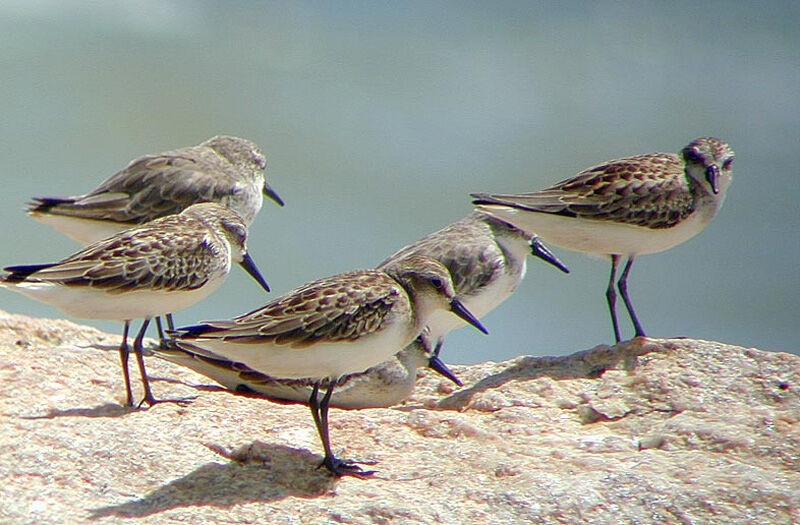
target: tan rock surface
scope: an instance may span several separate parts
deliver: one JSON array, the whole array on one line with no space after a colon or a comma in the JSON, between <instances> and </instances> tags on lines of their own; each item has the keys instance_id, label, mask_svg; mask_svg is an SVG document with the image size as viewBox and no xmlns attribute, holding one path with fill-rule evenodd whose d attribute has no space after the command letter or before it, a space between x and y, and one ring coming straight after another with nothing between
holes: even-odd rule
<instances>
[{"instance_id":1,"label":"tan rock surface","mask_svg":"<svg viewBox=\"0 0 800 525\"><path fill-rule=\"evenodd\" d=\"M800 357L694 340L650 340L597 348L562 358L523 357L507 362L454 367L468 386L458 391L440 377L425 374L411 400L397 408L331 412L332 442L347 458L378 461L374 479L332 479L317 467L321 450L307 407L281 405L222 392L194 373L152 358L148 361L156 397L198 396L188 408L164 403L147 410L122 409L123 389L116 350L119 338L71 322L29 318L0 312L0 476L0 522L5 523L521 523L787 523L800 522Z\"/></svg>"}]
</instances>

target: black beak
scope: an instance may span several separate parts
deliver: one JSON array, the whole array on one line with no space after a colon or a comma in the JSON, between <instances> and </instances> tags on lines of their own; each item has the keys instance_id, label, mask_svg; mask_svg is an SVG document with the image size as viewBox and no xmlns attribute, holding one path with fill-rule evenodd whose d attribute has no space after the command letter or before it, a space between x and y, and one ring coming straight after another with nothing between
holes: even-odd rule
<instances>
[{"instance_id":1,"label":"black beak","mask_svg":"<svg viewBox=\"0 0 800 525\"><path fill-rule=\"evenodd\" d=\"M279 205L283 207L284 206L284 202L272 188L265 182L263 190L263 194L268 197Z\"/></svg>"},{"instance_id":2,"label":"black beak","mask_svg":"<svg viewBox=\"0 0 800 525\"><path fill-rule=\"evenodd\" d=\"M570 273L569 269L544 245L538 237L534 237L531 241L530 245L531 249L531 254L554 266L566 274Z\"/></svg>"},{"instance_id":3,"label":"black beak","mask_svg":"<svg viewBox=\"0 0 800 525\"><path fill-rule=\"evenodd\" d=\"M249 254L245 253L242 260L239 264L268 292L272 291L271 290L259 271Z\"/></svg>"},{"instance_id":4,"label":"black beak","mask_svg":"<svg viewBox=\"0 0 800 525\"><path fill-rule=\"evenodd\" d=\"M451 309L452 312L488 336L488 331L472 313L468 311L458 298L453 298L450 303Z\"/></svg>"},{"instance_id":5,"label":"black beak","mask_svg":"<svg viewBox=\"0 0 800 525\"><path fill-rule=\"evenodd\" d=\"M714 163L706 168L706 178L711 187L714 194L718 194L719 190L719 169Z\"/></svg>"},{"instance_id":6,"label":"black beak","mask_svg":"<svg viewBox=\"0 0 800 525\"><path fill-rule=\"evenodd\" d=\"M453 372L448 368L444 362L435 355L429 358L429 367L441 375L450 380L458 386L460 387L464 385Z\"/></svg>"}]
</instances>

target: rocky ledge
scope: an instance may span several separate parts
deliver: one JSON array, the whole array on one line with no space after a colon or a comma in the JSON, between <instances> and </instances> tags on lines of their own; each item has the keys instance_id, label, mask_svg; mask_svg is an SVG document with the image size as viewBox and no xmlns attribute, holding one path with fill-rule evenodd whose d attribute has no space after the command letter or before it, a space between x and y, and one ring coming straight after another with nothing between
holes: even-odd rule
<instances>
[{"instance_id":1,"label":"rocky ledge","mask_svg":"<svg viewBox=\"0 0 800 525\"><path fill-rule=\"evenodd\" d=\"M332 440L345 457L377 462L374 479L333 479L319 468L320 446L307 408L234 395L213 386L202 376L150 357L148 364L156 397L196 397L189 407L164 403L143 411L121 407L123 390L116 349L120 338L66 321L31 318L0 312L0 427L1 523L160 523L693 523L798 523L800 515L800 357L707 341L640 339L614 346L601 346L565 357L522 357L506 362L453 367L467 385L456 391L447 381L425 372L411 400L390 409L331 410Z\"/></svg>"}]
</instances>

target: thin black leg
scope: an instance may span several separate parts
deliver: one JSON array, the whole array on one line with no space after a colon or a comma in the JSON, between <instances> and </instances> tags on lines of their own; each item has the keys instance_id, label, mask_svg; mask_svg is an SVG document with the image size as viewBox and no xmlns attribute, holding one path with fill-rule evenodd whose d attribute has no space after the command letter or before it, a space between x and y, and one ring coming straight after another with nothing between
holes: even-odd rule
<instances>
[{"instance_id":1,"label":"thin black leg","mask_svg":"<svg viewBox=\"0 0 800 525\"><path fill-rule=\"evenodd\" d=\"M155 320L159 341L161 348L166 348L167 339L164 333L162 325L161 318L157 316Z\"/></svg>"},{"instance_id":2,"label":"thin black leg","mask_svg":"<svg viewBox=\"0 0 800 525\"><path fill-rule=\"evenodd\" d=\"M617 285L619 289L626 307L634 326L636 336L644 336L646 335L640 324L628 295L627 280L629 272L634 260L634 256L630 256L625 266Z\"/></svg>"},{"instance_id":3,"label":"thin black leg","mask_svg":"<svg viewBox=\"0 0 800 525\"><path fill-rule=\"evenodd\" d=\"M315 381L312 391L312 393L309 399L309 406L312 412L312 416L319 435L322 436L323 432L320 419L319 410L319 389L320 383ZM323 447L325 444L323 441ZM327 449L326 454L327 456Z\"/></svg>"},{"instance_id":4,"label":"thin black leg","mask_svg":"<svg viewBox=\"0 0 800 525\"><path fill-rule=\"evenodd\" d=\"M616 344L621 341L620 333L615 308L616 300L615 283L614 283L619 262L620 256L612 254L611 257L611 270L609 282L606 292L606 296L611 316Z\"/></svg>"},{"instance_id":5,"label":"thin black leg","mask_svg":"<svg viewBox=\"0 0 800 525\"><path fill-rule=\"evenodd\" d=\"M156 317L155 319L159 341L159 346L163 349L174 349L175 347L171 338L164 333L161 317ZM169 331L174 331L174 322L171 314L167 314L163 316L166 321L166 326Z\"/></svg>"},{"instance_id":6,"label":"thin black leg","mask_svg":"<svg viewBox=\"0 0 800 525\"><path fill-rule=\"evenodd\" d=\"M315 382L309 402L309 403L319 435L323 445L325 455L323 461L319 466L325 466L334 476L339 477L347 475L362 478L366 478L374 474L374 471L362 471L360 467L353 462L336 458L332 452L330 445L328 411L333 391L338 382L338 379L330 380L328 388L321 401L318 396L319 392L320 382Z\"/></svg>"},{"instance_id":7,"label":"thin black leg","mask_svg":"<svg viewBox=\"0 0 800 525\"><path fill-rule=\"evenodd\" d=\"M128 367L129 348L127 342L130 321L125 320L121 345L119 349L120 356L126 391L126 406L133 406L133 397Z\"/></svg>"},{"instance_id":8,"label":"thin black leg","mask_svg":"<svg viewBox=\"0 0 800 525\"><path fill-rule=\"evenodd\" d=\"M138 407L146 403L151 407L157 403L170 402L181 404L189 403L192 398L180 399L166 399L162 400L156 399L153 395L150 387L143 356L143 339L151 318L145 318L134 342L134 351L136 355L144 390L144 396Z\"/></svg>"},{"instance_id":9,"label":"thin black leg","mask_svg":"<svg viewBox=\"0 0 800 525\"><path fill-rule=\"evenodd\" d=\"M154 405L156 401L153 396L150 388L143 357L143 338L150 321L150 318L145 318L142 323L140 330L134 342L134 351L136 355L144 390L144 399L139 404L140 408L144 402L150 406Z\"/></svg>"}]
</instances>

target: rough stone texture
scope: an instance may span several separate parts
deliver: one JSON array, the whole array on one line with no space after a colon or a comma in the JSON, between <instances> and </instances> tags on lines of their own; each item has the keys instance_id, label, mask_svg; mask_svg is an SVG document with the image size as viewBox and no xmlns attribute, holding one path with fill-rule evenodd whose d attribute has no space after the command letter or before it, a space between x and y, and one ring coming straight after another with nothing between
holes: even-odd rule
<instances>
[{"instance_id":1,"label":"rough stone texture","mask_svg":"<svg viewBox=\"0 0 800 525\"><path fill-rule=\"evenodd\" d=\"M27 318L0 312L0 477L0 523L351 523L797 523L800 513L800 357L695 340L638 340L613 347L603 346L561 358L521 357L508 362L453 367L468 386L457 391L447 381L426 373L410 401L396 408L330 412L333 444L348 458L378 461L374 479L332 479L317 467L321 451L307 407L278 404L223 392L195 373L152 358L148 360L156 397L198 396L189 407L163 403L147 410L122 409L123 390L116 349L120 338L69 322Z\"/></svg>"}]
</instances>

